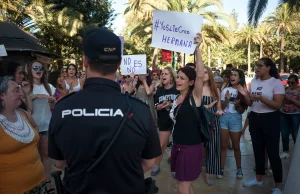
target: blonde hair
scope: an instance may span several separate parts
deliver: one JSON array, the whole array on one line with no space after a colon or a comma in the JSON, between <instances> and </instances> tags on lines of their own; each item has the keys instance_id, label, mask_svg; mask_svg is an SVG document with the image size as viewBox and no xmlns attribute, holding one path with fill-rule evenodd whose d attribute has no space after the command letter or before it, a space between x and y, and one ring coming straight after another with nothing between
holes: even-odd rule
<instances>
[{"instance_id":1,"label":"blonde hair","mask_svg":"<svg viewBox=\"0 0 300 194\"><path fill-rule=\"evenodd\" d=\"M207 70L209 78L208 82L210 87L210 89L212 96L213 97L217 99L219 98L218 91L215 83L214 76L212 72L211 68L210 68L206 66L204 68Z\"/></svg>"},{"instance_id":2,"label":"blonde hair","mask_svg":"<svg viewBox=\"0 0 300 194\"><path fill-rule=\"evenodd\" d=\"M166 69L166 71L167 69L170 75L170 82L171 84L175 83L177 75L173 68L168 66L169 67L165 67L162 71ZM159 87L163 87L163 84L161 79Z\"/></svg>"}]
</instances>

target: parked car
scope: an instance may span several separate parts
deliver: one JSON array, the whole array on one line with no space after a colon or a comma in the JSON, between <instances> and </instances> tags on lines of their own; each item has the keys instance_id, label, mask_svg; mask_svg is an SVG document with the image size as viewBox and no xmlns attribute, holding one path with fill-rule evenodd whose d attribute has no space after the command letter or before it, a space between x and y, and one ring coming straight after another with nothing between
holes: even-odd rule
<instances>
[{"instance_id":1,"label":"parked car","mask_svg":"<svg viewBox=\"0 0 300 194\"><path fill-rule=\"evenodd\" d=\"M280 78L283 85L286 87L288 84L287 85L288 77L291 75L287 73L282 73L281 75L280 73ZM300 86L300 82L298 82L298 86Z\"/></svg>"}]
</instances>

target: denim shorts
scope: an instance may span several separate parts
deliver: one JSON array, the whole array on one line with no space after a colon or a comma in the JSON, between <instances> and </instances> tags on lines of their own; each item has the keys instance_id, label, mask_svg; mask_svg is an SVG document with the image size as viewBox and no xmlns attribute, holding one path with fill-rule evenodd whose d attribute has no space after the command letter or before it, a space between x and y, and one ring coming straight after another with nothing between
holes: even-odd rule
<instances>
[{"instance_id":1,"label":"denim shorts","mask_svg":"<svg viewBox=\"0 0 300 194\"><path fill-rule=\"evenodd\" d=\"M231 132L241 132L242 130L242 115L238 113L227 113L224 115L220 116L220 127L223 129L227 129Z\"/></svg>"}]
</instances>

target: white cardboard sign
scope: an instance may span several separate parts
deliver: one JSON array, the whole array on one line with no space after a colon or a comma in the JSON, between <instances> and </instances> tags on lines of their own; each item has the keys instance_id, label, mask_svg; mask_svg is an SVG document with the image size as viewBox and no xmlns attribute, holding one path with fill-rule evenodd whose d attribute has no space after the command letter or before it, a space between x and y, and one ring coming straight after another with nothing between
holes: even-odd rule
<instances>
[{"instance_id":1,"label":"white cardboard sign","mask_svg":"<svg viewBox=\"0 0 300 194\"><path fill-rule=\"evenodd\" d=\"M152 41L151 46L163 49L190 54L194 53L196 46L194 43L194 38L201 30L203 22L203 16L196 14L194 14L179 12L168 11L154 10L153 13Z\"/></svg>"},{"instance_id":2,"label":"white cardboard sign","mask_svg":"<svg viewBox=\"0 0 300 194\"><path fill-rule=\"evenodd\" d=\"M0 57L3 56L7 56L7 53L4 45L0 45Z\"/></svg>"},{"instance_id":3,"label":"white cardboard sign","mask_svg":"<svg viewBox=\"0 0 300 194\"><path fill-rule=\"evenodd\" d=\"M144 55L124 55L122 56L122 60L120 68L121 72L121 75L129 75L132 73L136 75L142 74L146 74L147 72L147 64L146 55L142 54Z\"/></svg>"}]
</instances>

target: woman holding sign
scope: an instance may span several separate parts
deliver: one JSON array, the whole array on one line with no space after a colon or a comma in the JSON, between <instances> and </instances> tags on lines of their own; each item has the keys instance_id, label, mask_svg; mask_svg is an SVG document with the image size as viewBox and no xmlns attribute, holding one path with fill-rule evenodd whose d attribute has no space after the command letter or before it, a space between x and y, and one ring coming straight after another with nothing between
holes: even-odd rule
<instances>
[{"instance_id":1,"label":"woman holding sign","mask_svg":"<svg viewBox=\"0 0 300 194\"><path fill-rule=\"evenodd\" d=\"M198 178L202 169L202 145L198 123L198 118L196 116L192 107L191 100L193 98L195 102L197 109L199 109L202 102L202 96L204 72L204 67L199 47L202 42L202 36L199 32L194 39L194 42L197 46L195 51L196 61L196 71L189 67L185 67L178 70L176 82L176 89L181 93L176 98L170 111L170 116L174 123L173 134L173 145L171 153L171 170L174 176L174 178L178 180L178 189L181 194L195 194L191 183Z\"/></svg>"}]
</instances>

